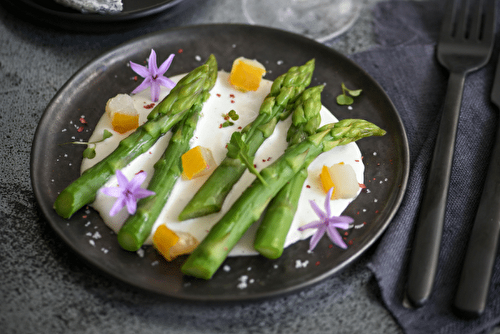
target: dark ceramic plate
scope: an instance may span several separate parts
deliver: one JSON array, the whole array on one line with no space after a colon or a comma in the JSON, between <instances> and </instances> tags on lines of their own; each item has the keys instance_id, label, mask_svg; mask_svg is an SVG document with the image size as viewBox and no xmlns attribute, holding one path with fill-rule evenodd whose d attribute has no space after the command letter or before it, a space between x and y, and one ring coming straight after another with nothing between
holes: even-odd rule
<instances>
[{"instance_id":1,"label":"dark ceramic plate","mask_svg":"<svg viewBox=\"0 0 500 334\"><path fill-rule=\"evenodd\" d=\"M74 9L66 7L57 3L53 0L3 0L3 5L22 18L32 22L78 32L93 32L102 33L119 31L134 28L146 22L151 23L151 20L161 16L163 20L178 14L194 2L196 0L123 0L123 11L115 15L84 14Z\"/></svg>"},{"instance_id":2,"label":"dark ceramic plate","mask_svg":"<svg viewBox=\"0 0 500 334\"><path fill-rule=\"evenodd\" d=\"M351 263L379 238L390 222L401 202L406 186L409 167L409 152L404 129L398 114L390 100L379 85L358 66L346 57L315 41L283 31L249 25L208 25L183 28L159 32L136 39L115 48L94 60L77 72L60 90L48 106L40 122L33 142L31 167L34 192L43 213L62 240L89 262L104 272L126 283L160 294L185 300L212 301L249 300L289 293L316 283L339 271ZM307 252L309 240L299 242L286 249L282 257L272 261L258 256L229 258L211 280L206 281L183 276L179 269L185 257L167 264L151 247L146 248L142 257L120 249L114 233L110 232L96 212L90 209L81 209L69 221L61 218L53 211L52 206L57 194L78 177L84 145L59 145L76 139L86 141L103 112L107 100L119 93L130 93L137 84L132 78L134 74L126 64L130 59L139 62L147 58L152 48L156 50L160 63L169 53L177 53L169 76L187 72L198 66L212 53L216 56L220 68L229 71L233 60L240 56L261 60L269 71L265 78L273 79L293 66L302 64L312 58L316 58L316 68L312 85L327 84L323 94L323 103L339 118L364 118L387 130L387 136L364 139L357 142L364 156L366 185L370 191L364 191L349 205L344 214L354 217L356 227L347 231L345 238L350 247L346 251L332 246L325 236L312 254ZM341 81L351 88L362 88L363 92L351 110L337 105L334 98L340 93ZM79 120L83 114L88 124L82 125ZM246 278L246 284L240 284Z\"/></svg>"}]
</instances>

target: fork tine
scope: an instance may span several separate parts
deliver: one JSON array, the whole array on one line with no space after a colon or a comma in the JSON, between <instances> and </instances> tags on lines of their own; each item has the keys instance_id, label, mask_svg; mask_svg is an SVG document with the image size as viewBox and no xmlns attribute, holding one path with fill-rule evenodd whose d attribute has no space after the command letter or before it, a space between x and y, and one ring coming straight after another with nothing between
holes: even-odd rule
<instances>
[{"instance_id":1,"label":"fork tine","mask_svg":"<svg viewBox=\"0 0 500 334\"><path fill-rule=\"evenodd\" d=\"M481 31L482 20L483 12L483 0L478 0L472 14L471 26L471 30L469 35L469 39L479 40Z\"/></svg>"},{"instance_id":2,"label":"fork tine","mask_svg":"<svg viewBox=\"0 0 500 334\"><path fill-rule=\"evenodd\" d=\"M442 40L451 36L453 32L454 20L455 14L457 10L457 2L453 0L448 0L445 7L444 12L443 21L441 27L440 35L439 39Z\"/></svg>"},{"instance_id":3,"label":"fork tine","mask_svg":"<svg viewBox=\"0 0 500 334\"><path fill-rule=\"evenodd\" d=\"M482 40L486 43L493 43L495 30L496 3L496 1L494 0L489 0L487 4L486 3L484 23Z\"/></svg>"},{"instance_id":4,"label":"fork tine","mask_svg":"<svg viewBox=\"0 0 500 334\"><path fill-rule=\"evenodd\" d=\"M457 27L454 36L459 39L464 39L466 35L468 19L469 5L469 0L464 0L464 1L458 14L457 23Z\"/></svg>"}]
</instances>

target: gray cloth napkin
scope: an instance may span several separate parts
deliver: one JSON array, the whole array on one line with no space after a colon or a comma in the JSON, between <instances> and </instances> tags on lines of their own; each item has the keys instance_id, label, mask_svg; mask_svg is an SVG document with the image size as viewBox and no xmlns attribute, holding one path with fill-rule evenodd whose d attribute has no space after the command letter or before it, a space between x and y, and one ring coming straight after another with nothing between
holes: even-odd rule
<instances>
[{"instance_id":1,"label":"gray cloth napkin","mask_svg":"<svg viewBox=\"0 0 500 334\"><path fill-rule=\"evenodd\" d=\"M435 49L443 11L442 2L406 2L394 1L379 3L374 9L374 26L380 46L369 51L352 55L353 59L381 84L395 105L403 121L408 136L410 151L410 177L405 197L399 210L377 247L369 266L376 276L384 303L402 327L406 333L478 333L490 330L494 326L500 323L500 256L497 256L487 308L483 316L476 320L463 320L453 314L452 305L457 286L465 251L485 177L498 120L498 111L489 100L494 72L499 53L500 42L498 38L492 58L487 66L468 75L466 79L459 125L438 270L433 293L428 303L419 309L408 309L402 305L415 224L437 133L445 93L447 86L448 72L440 66L435 56Z\"/></svg>"}]
</instances>

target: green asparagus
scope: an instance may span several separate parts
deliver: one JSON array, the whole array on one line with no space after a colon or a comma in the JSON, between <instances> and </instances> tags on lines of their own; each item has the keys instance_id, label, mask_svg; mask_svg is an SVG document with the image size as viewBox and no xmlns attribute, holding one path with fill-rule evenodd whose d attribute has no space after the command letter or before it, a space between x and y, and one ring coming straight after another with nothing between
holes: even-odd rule
<instances>
[{"instance_id":1,"label":"green asparagus","mask_svg":"<svg viewBox=\"0 0 500 334\"><path fill-rule=\"evenodd\" d=\"M184 263L181 269L184 274L206 279L210 279L226 258L228 254L252 224L259 219L269 202L287 182L291 180L297 172L305 168L321 153L340 145L344 145L362 138L375 135L380 136L385 134L384 130L365 120L348 119L323 126L305 140L289 148L282 156L269 166L263 169L260 173L268 185L264 185L259 179L255 179L251 186L247 188L220 220L214 225L205 238Z\"/></svg>"},{"instance_id":2,"label":"green asparagus","mask_svg":"<svg viewBox=\"0 0 500 334\"><path fill-rule=\"evenodd\" d=\"M237 140L243 140L248 151L243 155L253 159L257 150L261 145L273 132L277 122L288 115L285 111L288 104L294 102L297 97L310 83L315 63L313 59L301 66L290 68L288 72L280 76L273 82L270 92L261 105L257 118L240 132L233 133L228 149L227 155L181 212L179 216L180 221L211 214L220 210L227 195L246 170L246 165L238 156L240 146L234 144Z\"/></svg>"},{"instance_id":3,"label":"green asparagus","mask_svg":"<svg viewBox=\"0 0 500 334\"><path fill-rule=\"evenodd\" d=\"M157 140L160 136L168 131L182 119L203 92L205 87L211 85L206 81L211 71L211 65L216 64L214 56L210 56L206 63L195 69L182 78L166 97L154 108L148 117L148 121L138 128L130 135L121 141L117 149L101 161L86 171L76 180L61 192L54 203L54 208L59 215L64 218L69 218L77 211L85 205L94 201L98 189L102 187L117 170L124 167L137 157L148 150Z\"/></svg>"},{"instance_id":4,"label":"green asparagus","mask_svg":"<svg viewBox=\"0 0 500 334\"><path fill-rule=\"evenodd\" d=\"M271 201L258 228L254 242L254 247L259 253L268 258L273 259L280 257L283 251L285 241L297 209L299 200L303 185L308 176L307 168L303 168L285 185ZM287 139L289 147L301 142L316 131L321 121L320 111L322 106L321 103L321 93L324 86L317 86L305 90L296 101L292 115L292 124L287 133Z\"/></svg>"}]
</instances>

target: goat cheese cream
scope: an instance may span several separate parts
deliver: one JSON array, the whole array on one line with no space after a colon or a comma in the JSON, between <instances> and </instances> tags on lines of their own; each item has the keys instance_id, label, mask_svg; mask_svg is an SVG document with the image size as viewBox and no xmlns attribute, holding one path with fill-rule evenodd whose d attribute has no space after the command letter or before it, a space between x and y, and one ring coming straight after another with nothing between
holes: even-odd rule
<instances>
[{"instance_id":1,"label":"goat cheese cream","mask_svg":"<svg viewBox=\"0 0 500 334\"><path fill-rule=\"evenodd\" d=\"M219 71L216 83L210 93L210 97L205 103L194 135L190 143L191 148L198 145L210 149L217 164L225 158L227 150L226 145L234 131L238 131L255 119L258 114L261 103L270 91L271 81L263 79L258 90L254 92L242 92L235 89L229 84L229 74L223 71ZM209 175L189 180L179 178L168 201L154 225L151 235L145 244L152 244L151 236L160 224L166 224L168 228L176 232L188 232L201 241L212 227L224 214L256 177L247 170L229 194L224 203L221 212L185 221L178 221L178 215ZM344 146L340 146L322 154L314 160L308 168L309 176L304 185L296 214L286 241L286 246L311 236L316 230L310 229L301 232L297 228L319 218L312 209L309 200L315 200L321 208L326 196L320 183L319 176L323 165L329 166L342 162L351 165L355 171L358 183L362 184L364 168L360 151L356 143L350 143ZM110 118L105 111L88 142L94 142L102 139L104 130L110 131L113 136L95 145L96 155L93 159L84 158L81 167L82 172L97 163L114 150L122 139L129 135L131 131L123 134L113 131ZM281 155L287 147L286 134L291 123L291 116L284 121L279 122L274 132L263 144L257 152L254 162L258 171L269 165ZM144 189L154 173L154 163L160 158L168 144L172 133L168 132L158 140L150 150L137 158L122 171L129 180L139 171L146 171L148 176L143 185ZM128 216L127 208L123 208L119 213L112 217L108 214L116 199L105 195L99 191L95 201L90 205L99 212L106 225L117 233ZM245 235L230 253L230 256L253 255L259 254L253 249L254 236L258 225L258 221L247 231ZM150 91L147 89L131 97L139 114L139 124L146 122L151 104ZM340 215L353 199L339 199L331 201L332 215ZM232 126L222 127L224 121L223 114L227 114L233 108L240 117ZM339 121L323 106L321 110L322 125ZM117 177L113 176L103 187L117 186ZM170 91L162 87L160 102ZM183 75L170 78L177 83Z\"/></svg>"}]
</instances>

